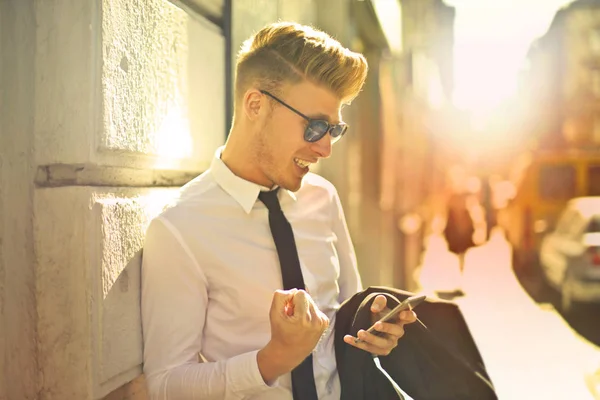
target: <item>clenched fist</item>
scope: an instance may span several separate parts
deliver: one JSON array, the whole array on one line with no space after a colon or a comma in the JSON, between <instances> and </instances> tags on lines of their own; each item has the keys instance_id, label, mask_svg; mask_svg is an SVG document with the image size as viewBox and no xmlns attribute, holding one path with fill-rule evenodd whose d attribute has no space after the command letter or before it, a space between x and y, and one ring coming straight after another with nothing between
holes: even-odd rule
<instances>
[{"instance_id":1,"label":"clenched fist","mask_svg":"<svg viewBox=\"0 0 600 400\"><path fill-rule=\"evenodd\" d=\"M288 291L278 290L274 293L270 311L271 341L258 354L259 369L266 383L290 371L302 362L313 350L329 324L329 319L324 313L320 311L308 293L303 290L293 289Z\"/></svg>"}]
</instances>

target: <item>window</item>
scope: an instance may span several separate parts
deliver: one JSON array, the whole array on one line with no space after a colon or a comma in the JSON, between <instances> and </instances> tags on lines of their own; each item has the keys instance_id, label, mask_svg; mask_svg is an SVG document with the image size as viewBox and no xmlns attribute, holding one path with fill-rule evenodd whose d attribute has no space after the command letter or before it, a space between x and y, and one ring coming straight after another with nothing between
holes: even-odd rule
<instances>
[{"instance_id":1,"label":"window","mask_svg":"<svg viewBox=\"0 0 600 400\"><path fill-rule=\"evenodd\" d=\"M576 196L576 172L574 166L570 165L546 165L540 167L539 182L539 194L541 199L546 200L566 200Z\"/></svg>"},{"instance_id":2,"label":"window","mask_svg":"<svg viewBox=\"0 0 600 400\"><path fill-rule=\"evenodd\" d=\"M592 196L600 196L600 165L592 165L588 167L588 178L587 176L588 182L587 195Z\"/></svg>"}]
</instances>

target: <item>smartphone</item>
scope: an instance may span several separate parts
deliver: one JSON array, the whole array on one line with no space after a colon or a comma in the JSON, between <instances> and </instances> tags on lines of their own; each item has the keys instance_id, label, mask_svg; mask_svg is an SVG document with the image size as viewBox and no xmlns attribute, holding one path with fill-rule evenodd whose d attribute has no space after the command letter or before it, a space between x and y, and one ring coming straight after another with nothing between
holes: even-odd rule
<instances>
[{"instance_id":1,"label":"smartphone","mask_svg":"<svg viewBox=\"0 0 600 400\"><path fill-rule=\"evenodd\" d=\"M403 311L408 309L411 310L415 308L422 302L426 299L426 295L415 295L407 298L376 322L387 322L395 318ZM374 329L374 324L365 331L379 336L384 334ZM355 343L363 342L359 338L355 339Z\"/></svg>"}]
</instances>

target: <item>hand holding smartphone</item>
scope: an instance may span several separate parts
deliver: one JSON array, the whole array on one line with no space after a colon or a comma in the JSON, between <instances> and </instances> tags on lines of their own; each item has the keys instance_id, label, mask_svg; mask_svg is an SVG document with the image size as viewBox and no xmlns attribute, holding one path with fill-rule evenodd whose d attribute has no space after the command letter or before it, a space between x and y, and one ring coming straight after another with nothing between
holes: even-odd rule
<instances>
[{"instance_id":1,"label":"hand holding smartphone","mask_svg":"<svg viewBox=\"0 0 600 400\"><path fill-rule=\"evenodd\" d=\"M391 310L385 315L380 319L376 322L388 322L393 319L396 319L400 313L405 310L411 310L415 308L426 299L426 295L416 295L407 298L402 302ZM374 329L374 323L371 327L365 331L376 335L381 335L381 333ZM359 338L355 339L355 343L363 342Z\"/></svg>"}]
</instances>

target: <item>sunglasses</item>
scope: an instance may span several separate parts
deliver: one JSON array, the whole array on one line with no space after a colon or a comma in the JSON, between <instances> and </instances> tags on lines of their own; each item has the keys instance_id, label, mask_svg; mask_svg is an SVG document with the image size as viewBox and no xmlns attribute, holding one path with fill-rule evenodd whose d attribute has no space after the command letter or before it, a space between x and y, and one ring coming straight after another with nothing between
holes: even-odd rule
<instances>
[{"instance_id":1,"label":"sunglasses","mask_svg":"<svg viewBox=\"0 0 600 400\"><path fill-rule=\"evenodd\" d=\"M308 142L317 142L328 133L329 133L332 139L332 144L336 142L344 135L348 128L347 124L343 122L336 124L330 124L327 120L314 119L307 116L302 113L267 91L263 90L260 90L261 93L270 97L293 112L305 119L308 123L304 133L304 139Z\"/></svg>"}]
</instances>

